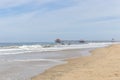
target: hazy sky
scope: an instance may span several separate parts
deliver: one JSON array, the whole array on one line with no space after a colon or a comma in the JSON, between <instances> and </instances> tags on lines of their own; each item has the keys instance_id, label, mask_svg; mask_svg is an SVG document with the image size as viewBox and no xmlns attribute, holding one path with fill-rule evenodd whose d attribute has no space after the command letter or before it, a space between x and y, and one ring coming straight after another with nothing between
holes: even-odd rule
<instances>
[{"instance_id":1,"label":"hazy sky","mask_svg":"<svg viewBox=\"0 0 120 80\"><path fill-rule=\"evenodd\" d=\"M0 0L0 42L21 42L26 41L24 42L33 41L52 41L57 38L66 39L80 39L95 40L93 39L100 40L108 40L112 38L119 39L120 41L120 0Z\"/></svg>"}]
</instances>

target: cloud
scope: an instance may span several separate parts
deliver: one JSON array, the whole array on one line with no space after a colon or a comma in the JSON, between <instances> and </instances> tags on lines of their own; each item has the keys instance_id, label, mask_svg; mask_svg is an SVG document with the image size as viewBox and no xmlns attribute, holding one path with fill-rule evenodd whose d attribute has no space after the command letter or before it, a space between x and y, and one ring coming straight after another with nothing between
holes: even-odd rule
<instances>
[{"instance_id":1,"label":"cloud","mask_svg":"<svg viewBox=\"0 0 120 80\"><path fill-rule=\"evenodd\" d=\"M1 9L4 8L14 7L20 5L25 4L31 1L32 0L1 0L0 3L0 7Z\"/></svg>"},{"instance_id":2,"label":"cloud","mask_svg":"<svg viewBox=\"0 0 120 80\"><path fill-rule=\"evenodd\" d=\"M11 19L12 17L13 23L17 21L21 20L21 22L22 22L28 18L28 22L30 21L29 18L33 18L30 20L32 21L34 25L38 25L38 23L42 26L46 26L51 25L52 27L57 26L61 26L59 25L60 23L62 27L63 25L67 27L68 26L78 24L78 23L86 25L85 23L92 23L101 22L112 20L119 20L120 16L120 12L119 10L120 4L119 6L120 1L118 0L115 1L111 0L107 1L109 0L90 0L68 0L65 1L61 0L43 0L45 1L37 0L23 0L25 1L21 0L17 3L21 6L11 7L13 8L3 9L3 11L1 12L1 17L2 17L1 21L5 21L12 22ZM14 0L12 0L11 3L12 5L12 1L14 3ZM26 4L24 5L20 5L21 4ZM48 24L48 25L46 24L47 22ZM23 18L22 20L20 19ZM5 2L4 0L3 2ZM33 3L30 3L31 2ZM36 5L37 4L39 5ZM5 18L6 17L8 18Z\"/></svg>"},{"instance_id":3,"label":"cloud","mask_svg":"<svg viewBox=\"0 0 120 80\"><path fill-rule=\"evenodd\" d=\"M33 3L39 4L43 4L56 1L57 0L1 0L0 3L0 8L7 8L19 6L24 4Z\"/></svg>"},{"instance_id":4,"label":"cloud","mask_svg":"<svg viewBox=\"0 0 120 80\"><path fill-rule=\"evenodd\" d=\"M0 17L7 17L17 15L26 13L30 13L36 11L43 12L41 13L48 12L54 10L58 10L63 8L72 6L74 1L70 0L64 0L66 1L62 0L47 0L43 1L39 0L27 0L29 1L25 0L27 1L22 1L22 0L17 2L16 4L16 1L12 0L13 1L3 1L1 4L3 3L4 6L0 5ZM5 6L6 5L8 6Z\"/></svg>"},{"instance_id":5,"label":"cloud","mask_svg":"<svg viewBox=\"0 0 120 80\"><path fill-rule=\"evenodd\" d=\"M46 37L45 39L51 35L52 37L53 38L61 36L69 37L73 38L75 36L73 35L78 35L76 38L83 35L87 36L85 38L89 37L87 35L92 36L90 35L94 35L95 38L95 33L93 32L96 32L96 35L109 34L115 34L115 32L119 34L120 27L119 29L120 23L120 10L119 12L120 6L120 1L118 0L73 0L28 0L19 0L17 1L13 0L9 1L5 0L0 2L0 32L1 32L0 36L5 35L6 37L14 35L23 35L26 37L31 36L31 35L35 37L36 36L41 35L39 36L45 35ZM102 30L103 32L103 33L101 32Z\"/></svg>"}]
</instances>

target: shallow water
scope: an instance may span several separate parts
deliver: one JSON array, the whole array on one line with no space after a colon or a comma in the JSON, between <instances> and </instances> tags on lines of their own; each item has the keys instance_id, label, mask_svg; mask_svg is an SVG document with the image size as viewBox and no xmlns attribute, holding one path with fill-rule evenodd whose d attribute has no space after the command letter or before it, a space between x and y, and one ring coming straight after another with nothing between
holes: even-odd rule
<instances>
[{"instance_id":1,"label":"shallow water","mask_svg":"<svg viewBox=\"0 0 120 80\"><path fill-rule=\"evenodd\" d=\"M1 55L0 58L0 80L30 80L31 78L32 77L39 74L40 73L44 72L47 69L53 67L53 66L62 64L67 63L63 60L70 58L73 58L82 56L86 56L90 55L89 51L93 49L79 49L81 50L75 49L77 50L66 50L62 51L46 52L34 52L21 54L7 55Z\"/></svg>"}]
</instances>

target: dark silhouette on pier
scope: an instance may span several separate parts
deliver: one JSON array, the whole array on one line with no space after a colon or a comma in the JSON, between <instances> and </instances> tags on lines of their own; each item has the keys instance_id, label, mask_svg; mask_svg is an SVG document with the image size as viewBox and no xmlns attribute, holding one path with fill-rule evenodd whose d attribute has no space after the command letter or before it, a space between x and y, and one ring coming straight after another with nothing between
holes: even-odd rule
<instances>
[{"instance_id":1,"label":"dark silhouette on pier","mask_svg":"<svg viewBox=\"0 0 120 80\"><path fill-rule=\"evenodd\" d=\"M90 43L97 43L110 42L120 42L120 41L115 41L115 39L113 37L112 40L62 40L58 38L58 39L55 40L55 43L62 44L69 44L67 45L73 44L77 44Z\"/></svg>"}]
</instances>

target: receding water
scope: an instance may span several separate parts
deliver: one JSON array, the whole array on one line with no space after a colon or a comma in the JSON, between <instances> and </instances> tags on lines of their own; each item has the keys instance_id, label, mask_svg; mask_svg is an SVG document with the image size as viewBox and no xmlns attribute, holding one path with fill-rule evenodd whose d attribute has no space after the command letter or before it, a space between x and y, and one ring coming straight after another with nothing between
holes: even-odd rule
<instances>
[{"instance_id":1,"label":"receding water","mask_svg":"<svg viewBox=\"0 0 120 80\"><path fill-rule=\"evenodd\" d=\"M66 63L65 59L74 58L82 56L88 56L90 55L89 51L97 47L103 47L109 44L98 43L100 44L96 43L98 44L91 44L73 45L54 45L45 47L37 44L27 45L7 45L0 47L0 80L30 80L31 78L32 77L39 74L40 73L44 72L47 69L53 67L53 66L62 64ZM50 43L49 45L51 45Z\"/></svg>"},{"instance_id":2,"label":"receding water","mask_svg":"<svg viewBox=\"0 0 120 80\"><path fill-rule=\"evenodd\" d=\"M63 61L64 59L73 58L80 56L87 55L91 55L87 51L91 49L84 50L86 49L82 50L70 50L53 52L35 52L22 54L10 55L6 55L0 56L0 80L30 80L30 78L38 74L43 72L45 70L56 65L63 64L67 62Z\"/></svg>"}]
</instances>

